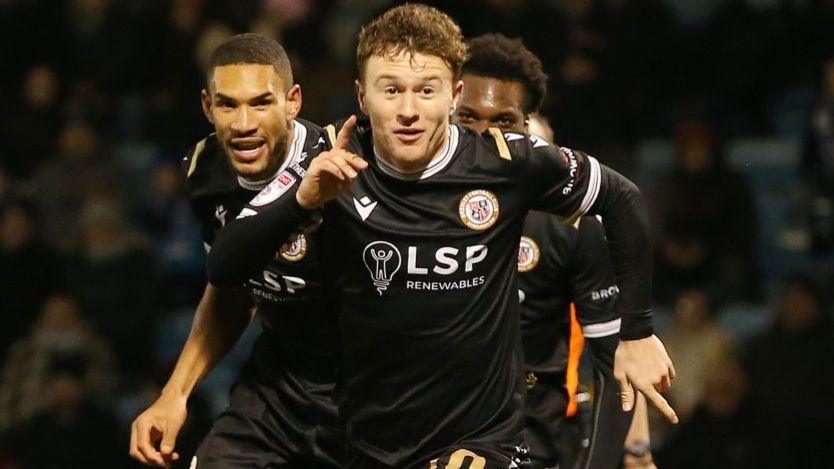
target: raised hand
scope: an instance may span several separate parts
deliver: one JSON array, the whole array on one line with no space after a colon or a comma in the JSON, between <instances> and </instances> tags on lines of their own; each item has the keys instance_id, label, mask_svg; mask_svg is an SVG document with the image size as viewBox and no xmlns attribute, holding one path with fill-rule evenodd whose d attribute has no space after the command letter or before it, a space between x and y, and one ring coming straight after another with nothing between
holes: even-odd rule
<instances>
[{"instance_id":1,"label":"raised hand","mask_svg":"<svg viewBox=\"0 0 834 469\"><path fill-rule=\"evenodd\" d=\"M302 181L296 194L296 199L301 207L309 209L316 208L335 198L349 188L354 179L358 176L358 171L364 170L368 165L364 159L346 150L352 132L356 124L356 116L351 116L345 123L337 135L333 149L321 153L311 162L306 175Z\"/></svg>"}]
</instances>

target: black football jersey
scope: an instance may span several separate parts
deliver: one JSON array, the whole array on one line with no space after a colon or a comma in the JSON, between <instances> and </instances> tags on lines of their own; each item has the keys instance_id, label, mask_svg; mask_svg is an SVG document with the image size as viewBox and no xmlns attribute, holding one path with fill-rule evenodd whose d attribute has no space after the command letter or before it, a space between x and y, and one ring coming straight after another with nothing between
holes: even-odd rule
<instances>
[{"instance_id":1,"label":"black football jersey","mask_svg":"<svg viewBox=\"0 0 834 469\"><path fill-rule=\"evenodd\" d=\"M586 337L594 338L618 333L621 321L615 307L619 292L607 247L601 222L596 217L584 217L574 226L565 225L560 219L548 213L533 211L527 217L519 247L518 271L525 364L535 373L563 373L568 362L570 330L570 304L575 303L578 320Z\"/></svg>"},{"instance_id":2,"label":"black football jersey","mask_svg":"<svg viewBox=\"0 0 834 469\"><path fill-rule=\"evenodd\" d=\"M277 345L315 355L331 356L336 353L336 325L333 317L328 316L323 305L321 278L319 263L320 250L314 233L294 235L276 251L268 263L253 270L245 285L257 307L265 331L277 341ZM274 179L253 184L237 175L213 134L197 144L182 163L187 175L187 196L199 222L206 249L210 250L217 231L239 214L247 204L260 205L295 183L296 176L289 169L302 165L325 148L325 138L320 127L297 118L293 125L294 135L289 144L288 156Z\"/></svg>"},{"instance_id":3,"label":"black football jersey","mask_svg":"<svg viewBox=\"0 0 834 469\"><path fill-rule=\"evenodd\" d=\"M500 132L486 139L467 129L451 125L446 149L421 173L404 174L380 158L369 158L370 166L343 196L324 207L321 234L325 242L325 259L340 306L344 354L345 397L340 410L347 417L349 438L359 449L394 467L460 441L520 443L524 387L516 282L517 246L528 207L538 205L569 216L583 212L591 205L599 168L592 158L572 152L565 156L549 143ZM373 155L370 131L358 132L351 151L367 156ZM532 156L534 145L551 150L547 156ZM565 170L572 162L578 169L571 174ZM540 177L549 171L553 178Z\"/></svg>"},{"instance_id":4,"label":"black football jersey","mask_svg":"<svg viewBox=\"0 0 834 469\"><path fill-rule=\"evenodd\" d=\"M633 235L618 245L635 271L634 315L649 322L634 321L641 335L651 331L645 280L649 253L645 214L630 183L586 154L557 146L535 137L492 129L484 136L462 127L451 125L445 147L421 172L404 173L374 154L370 128L363 124L355 128L349 149L370 163L345 193L323 207L320 234L326 282L340 314L344 387L339 410L347 421L348 440L357 450L393 467L406 467L452 446L470 444L517 444L522 440L524 386L517 276L518 244L529 209L540 209L574 221L590 210L611 214L615 232L622 234L629 225ZM209 280L219 285L236 279L275 236L295 230L310 213L299 206L292 191L268 206L246 208L253 213L225 227L208 261Z\"/></svg>"}]
</instances>

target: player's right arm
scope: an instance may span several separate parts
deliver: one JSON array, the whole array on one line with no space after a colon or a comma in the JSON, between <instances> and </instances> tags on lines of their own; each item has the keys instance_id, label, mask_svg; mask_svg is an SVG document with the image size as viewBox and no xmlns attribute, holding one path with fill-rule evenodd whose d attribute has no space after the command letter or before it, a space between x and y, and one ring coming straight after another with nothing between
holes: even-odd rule
<instances>
[{"instance_id":1,"label":"player's right arm","mask_svg":"<svg viewBox=\"0 0 834 469\"><path fill-rule=\"evenodd\" d=\"M197 385L231 349L237 342L250 322L254 311L244 288L223 288L207 285L196 312L192 328L172 374L157 400L133 421L131 430L130 455L144 464L159 467L168 467L180 457L174 450L177 436L185 421L187 400Z\"/></svg>"},{"instance_id":2,"label":"player's right arm","mask_svg":"<svg viewBox=\"0 0 834 469\"><path fill-rule=\"evenodd\" d=\"M130 455L144 464L159 467L168 467L180 457L175 451L176 438L186 419L186 403L193 390L199 383L229 351L239 339L251 320L253 314L251 301L241 284L231 287L220 288L207 284L196 310L191 330L170 378L156 401L133 421L131 430ZM212 179L210 160L216 156L214 138L210 136L198 143L184 160L182 169L186 177L190 202L199 222L203 239L208 249L213 243L219 220L191 195L193 189L198 192L203 189L206 181Z\"/></svg>"},{"instance_id":3,"label":"player's right arm","mask_svg":"<svg viewBox=\"0 0 834 469\"><path fill-rule=\"evenodd\" d=\"M360 171L367 167L367 162L346 150L356 119L353 115L342 127L331 149L323 152L313 158L300 184L293 183L291 188L282 188L280 196L263 204L256 203L260 195L242 211L236 220L228 224L219 232L208 258L207 271L209 282L215 285L231 285L245 280L251 272L265 263L295 231L299 231L311 222L313 211L337 197L349 187Z\"/></svg>"}]
</instances>

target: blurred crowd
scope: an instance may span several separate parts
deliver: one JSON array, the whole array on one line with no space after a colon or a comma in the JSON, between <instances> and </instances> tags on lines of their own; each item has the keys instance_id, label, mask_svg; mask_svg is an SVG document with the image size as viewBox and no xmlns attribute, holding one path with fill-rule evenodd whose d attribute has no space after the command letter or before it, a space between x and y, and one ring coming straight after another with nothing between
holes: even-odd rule
<instances>
[{"instance_id":1,"label":"blurred crowd","mask_svg":"<svg viewBox=\"0 0 834 469\"><path fill-rule=\"evenodd\" d=\"M560 144L586 150L640 183L651 205L655 238L655 284L659 329L679 372L670 396L683 420L675 429L655 421L654 446L659 468L830 467L825 447L834 433L832 299L834 267L834 0L427 0L457 18L467 36L496 31L518 38L541 57L551 80L544 110ZM0 55L5 71L0 76L0 191L0 468L133 467L127 459L128 422L156 397L184 341L204 283L202 242L184 195L180 161L190 146L210 132L198 100L208 53L228 36L249 30L275 37L286 46L305 97L302 116L322 124L355 111L353 51L359 26L393 2L381 0L0 0ZM246 344L203 384L190 406L189 423L177 445L188 455L221 408Z\"/></svg>"}]
</instances>

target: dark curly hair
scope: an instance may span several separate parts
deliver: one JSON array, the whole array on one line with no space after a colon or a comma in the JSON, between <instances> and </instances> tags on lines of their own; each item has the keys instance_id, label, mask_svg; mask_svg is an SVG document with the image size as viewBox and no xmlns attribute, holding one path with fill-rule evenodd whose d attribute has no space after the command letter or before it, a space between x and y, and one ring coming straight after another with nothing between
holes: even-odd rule
<instances>
[{"instance_id":1,"label":"dark curly hair","mask_svg":"<svg viewBox=\"0 0 834 469\"><path fill-rule=\"evenodd\" d=\"M539 111L543 103L547 90L548 75L542 70L542 64L539 58L524 46L520 39L512 39L500 34L485 34L468 40L469 60L463 65L463 74L468 74L493 78L505 81L516 81L523 84L525 91L525 101L524 112L528 114Z\"/></svg>"}]
</instances>

